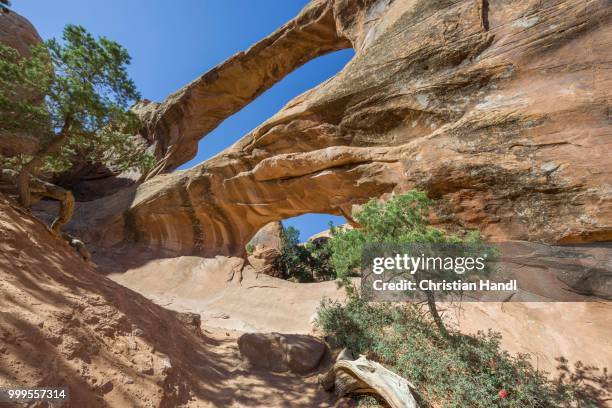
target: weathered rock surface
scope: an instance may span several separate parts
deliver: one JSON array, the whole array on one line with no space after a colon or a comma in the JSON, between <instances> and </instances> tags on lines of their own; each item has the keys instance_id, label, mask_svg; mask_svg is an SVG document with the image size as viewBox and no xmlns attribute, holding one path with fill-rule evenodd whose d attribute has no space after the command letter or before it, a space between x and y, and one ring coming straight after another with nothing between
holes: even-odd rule
<instances>
[{"instance_id":1,"label":"weathered rock surface","mask_svg":"<svg viewBox=\"0 0 612 408\"><path fill-rule=\"evenodd\" d=\"M516 241L504 243L498 246L501 254L498 264L500 270L510 275L518 281L521 292L514 295L510 298L505 293L506 301L585 301L584 296L592 296L604 299L612 300L612 243L600 243L558 246Z\"/></svg>"},{"instance_id":2,"label":"weathered rock surface","mask_svg":"<svg viewBox=\"0 0 612 408\"><path fill-rule=\"evenodd\" d=\"M15 12L9 12L7 13L0 13L0 42L14 48L23 56L31 56L30 48L43 42L37 31L29 21Z\"/></svg>"},{"instance_id":3,"label":"weathered rock surface","mask_svg":"<svg viewBox=\"0 0 612 408\"><path fill-rule=\"evenodd\" d=\"M350 220L352 207L372 198L418 186L439 202L435 221L452 229L479 228L489 240L515 239L553 243L606 241L612 239L611 151L612 132L609 120L612 56L609 3L604 0L439 1L411 0L352 1L313 1L297 18L244 53L240 53L159 104L146 104L146 136L159 141L161 160L159 170L172 168L192 156L196 139L298 65L322 53L352 45L357 55L334 77L293 100L285 108L221 154L189 170L156 176L137 188L126 212L118 211L106 228L126 231L116 235L156 248L164 248L180 254L241 255L252 236L267 223L309 212L343 214Z\"/></svg>"},{"instance_id":4,"label":"weathered rock surface","mask_svg":"<svg viewBox=\"0 0 612 408\"><path fill-rule=\"evenodd\" d=\"M219 125L222 121L246 105L285 76L303 64L321 55L337 50L350 47L350 43L336 31L333 10L333 2L325 0L313 0L305 7L300 14L267 37L246 50L235 55L168 97L162 104L143 100L135 109L147 123L141 134L154 145L159 164L152 174L172 170L195 156L199 139Z\"/></svg>"},{"instance_id":5,"label":"weathered rock surface","mask_svg":"<svg viewBox=\"0 0 612 408\"><path fill-rule=\"evenodd\" d=\"M283 225L277 221L267 224L257 232L247 245L247 260L257 273L263 273L271 276L280 277L280 272L275 267L275 262L282 253L282 242L281 237Z\"/></svg>"},{"instance_id":6,"label":"weathered rock surface","mask_svg":"<svg viewBox=\"0 0 612 408\"><path fill-rule=\"evenodd\" d=\"M312 336L307 335L270 333L246 333L238 338L239 350L244 360L253 367L278 372L291 371L298 374L307 374L317 368L326 351L326 345L320 340Z\"/></svg>"}]
</instances>

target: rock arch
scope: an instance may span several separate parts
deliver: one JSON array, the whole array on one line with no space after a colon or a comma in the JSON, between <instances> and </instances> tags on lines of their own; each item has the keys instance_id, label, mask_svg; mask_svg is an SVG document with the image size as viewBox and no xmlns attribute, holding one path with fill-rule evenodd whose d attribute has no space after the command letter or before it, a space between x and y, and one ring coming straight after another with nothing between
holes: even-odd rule
<instances>
[{"instance_id":1,"label":"rock arch","mask_svg":"<svg viewBox=\"0 0 612 408\"><path fill-rule=\"evenodd\" d=\"M160 161L156 174L173 168L193 155L197 139L293 67L320 54L352 44L357 55L338 75L290 102L285 108L219 155L189 170L152 176L130 196L129 209L105 224L106 229L126 231L124 238L180 253L241 254L250 237L265 223L314 211L350 216L352 206L371 198L417 186L439 199L436 220L453 227L481 229L489 238L555 242L603 241L612 239L612 208L609 183L611 177L609 107L610 71L602 68L611 62L609 19L606 0L565 0L509 2L490 0L485 8L482 1L374 0L363 1L312 1L298 17L258 44L211 71L159 104L148 104L140 110L147 124L143 134L155 143ZM246 70L259 73L241 88L230 84ZM215 89L222 95L217 101L210 98L208 92ZM293 61L278 67L275 61Z\"/></svg>"}]
</instances>

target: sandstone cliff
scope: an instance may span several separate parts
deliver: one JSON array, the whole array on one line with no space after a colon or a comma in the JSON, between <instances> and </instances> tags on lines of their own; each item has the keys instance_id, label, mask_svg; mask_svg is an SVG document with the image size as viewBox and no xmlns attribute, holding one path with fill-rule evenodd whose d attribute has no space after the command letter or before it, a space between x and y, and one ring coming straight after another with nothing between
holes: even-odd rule
<instances>
[{"instance_id":1,"label":"sandstone cliff","mask_svg":"<svg viewBox=\"0 0 612 408\"><path fill-rule=\"evenodd\" d=\"M436 221L452 228L477 228L493 240L516 239L554 243L604 241L612 238L612 208L610 191L612 130L609 123L611 46L609 2L603 0L439 1L415 0L343 1L313 1L298 17L244 53L240 53L160 103L142 106L146 136L167 147L157 171L172 169L192 156L196 139L298 65L325 52L352 45L357 54L338 75L298 97L223 153L189 170L154 176L123 201L128 210L116 212L104 222L119 240L131 240L178 253L241 254L246 243L265 223L309 212L344 214L350 221L352 207L368 199L417 186L439 201Z\"/></svg>"}]
</instances>

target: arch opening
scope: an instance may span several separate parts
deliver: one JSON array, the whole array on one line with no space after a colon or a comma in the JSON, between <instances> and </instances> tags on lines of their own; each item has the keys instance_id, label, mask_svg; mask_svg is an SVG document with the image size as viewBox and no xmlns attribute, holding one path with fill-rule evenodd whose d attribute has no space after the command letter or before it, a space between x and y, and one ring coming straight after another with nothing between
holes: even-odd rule
<instances>
[{"instance_id":1,"label":"arch opening","mask_svg":"<svg viewBox=\"0 0 612 408\"><path fill-rule=\"evenodd\" d=\"M352 47L329 53L313 59L293 71L243 108L223 121L220 125L199 140L197 153L194 158L178 167L177 170L186 170L213 157L234 144L244 136L278 112L289 102L296 97L328 80L342 70L355 54Z\"/></svg>"},{"instance_id":2,"label":"arch opening","mask_svg":"<svg viewBox=\"0 0 612 408\"><path fill-rule=\"evenodd\" d=\"M312 237L329 230L331 224L336 227L347 223L348 222L345 217L334 215L318 213L308 213L285 219L281 222L284 228L293 227L299 232L299 240L303 243L308 241Z\"/></svg>"}]
</instances>

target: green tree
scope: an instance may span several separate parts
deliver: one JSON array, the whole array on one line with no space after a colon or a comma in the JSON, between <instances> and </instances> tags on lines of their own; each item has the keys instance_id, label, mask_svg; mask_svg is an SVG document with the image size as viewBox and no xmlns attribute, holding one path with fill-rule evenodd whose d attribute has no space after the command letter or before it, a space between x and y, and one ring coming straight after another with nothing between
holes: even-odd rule
<instances>
[{"instance_id":1,"label":"green tree","mask_svg":"<svg viewBox=\"0 0 612 408\"><path fill-rule=\"evenodd\" d=\"M309 262L309 252L299 243L299 230L291 226L283 229L281 235L281 255L275 259L275 267L281 274L284 278L294 277L300 281L312 281L312 275L308 268Z\"/></svg>"},{"instance_id":2,"label":"green tree","mask_svg":"<svg viewBox=\"0 0 612 408\"><path fill-rule=\"evenodd\" d=\"M332 237L328 243L331 253L331 262L339 278L348 284L347 278L360 268L364 246L369 243L376 244L447 243L477 243L481 240L478 233L472 232L463 240L430 226L428 219L428 213L431 203L424 192L417 190L412 190L406 193L394 196L386 202L382 202L372 199L361 208L355 215L355 219L361 227L349 230L332 229ZM447 335L447 331L438 312L433 291L424 291L430 313L436 325L442 334Z\"/></svg>"},{"instance_id":3,"label":"green tree","mask_svg":"<svg viewBox=\"0 0 612 408\"><path fill-rule=\"evenodd\" d=\"M279 257L275 261L275 269L279 271L284 279L292 278L302 282L308 282L334 279L334 272L330 262L330 258L331 254L326 243L322 240L316 240L301 244L299 240L300 231L290 225L289 227L283 229L281 235L281 252Z\"/></svg>"},{"instance_id":4,"label":"green tree","mask_svg":"<svg viewBox=\"0 0 612 408\"><path fill-rule=\"evenodd\" d=\"M145 147L134 136L141 125L138 119L128 107L141 97L127 72L127 67L131 60L127 50L117 43L104 37L96 39L81 26L67 25L64 30L61 42L53 39L33 48L31 58L21 58L14 49L0 44L0 130L33 135L40 140L40 148L32 157L19 157L12 162L18 170L17 187L21 204L26 207L31 205L30 177L42 170L53 172L67 170L76 154L86 157L89 161L107 164L117 171L135 168L145 171L153 165L153 158L145 152Z\"/></svg>"}]
</instances>

